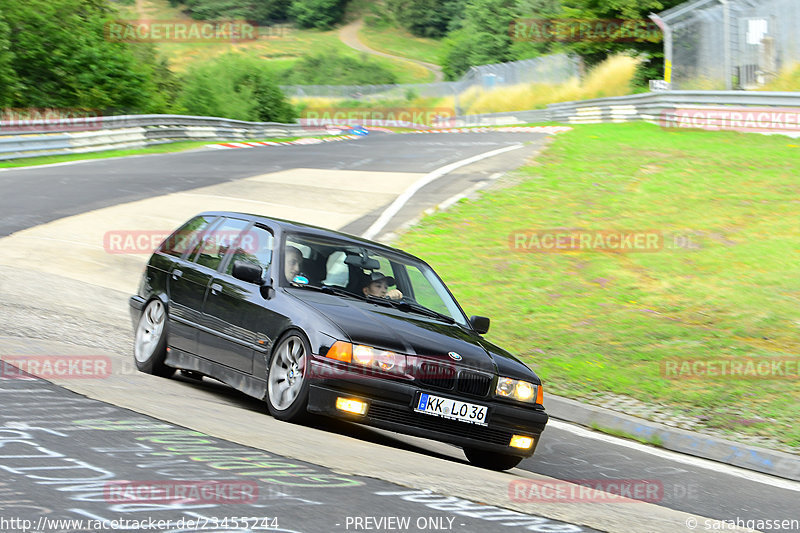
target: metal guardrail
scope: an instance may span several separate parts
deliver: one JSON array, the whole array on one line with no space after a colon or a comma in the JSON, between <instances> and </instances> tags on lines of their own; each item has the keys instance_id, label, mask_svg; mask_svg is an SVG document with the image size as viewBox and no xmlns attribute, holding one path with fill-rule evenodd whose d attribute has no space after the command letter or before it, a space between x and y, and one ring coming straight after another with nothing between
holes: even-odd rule
<instances>
[{"instance_id":1,"label":"metal guardrail","mask_svg":"<svg viewBox=\"0 0 800 533\"><path fill-rule=\"evenodd\" d=\"M690 127L714 130L755 131L792 134L800 136L800 92L691 91L666 91L552 104L541 110L458 116L453 122L455 127L518 124L544 122L573 123L623 122L641 120L669 127Z\"/></svg>"},{"instance_id":2,"label":"metal guardrail","mask_svg":"<svg viewBox=\"0 0 800 533\"><path fill-rule=\"evenodd\" d=\"M160 144L184 141L201 141L218 142L265 138L316 135L324 130L306 127L297 124L257 123L212 117L200 117L176 115L126 115L122 116L105 116L76 119L65 119L56 121L36 120L8 125L0 124L0 160L122 149L140 148Z\"/></svg>"},{"instance_id":3,"label":"metal guardrail","mask_svg":"<svg viewBox=\"0 0 800 533\"><path fill-rule=\"evenodd\" d=\"M800 92L690 91L666 91L552 104L545 109L462 116L434 125L454 127L552 122L572 124L643 120L669 127L695 127L713 130L759 131L800 136ZM325 131L319 120L315 120L316 127L298 124L258 123L219 118L172 115L127 115L78 119L66 119L54 124L44 121L15 124L10 130L0 123L0 160L141 147L188 140L219 142L278 137L316 135Z\"/></svg>"}]
</instances>

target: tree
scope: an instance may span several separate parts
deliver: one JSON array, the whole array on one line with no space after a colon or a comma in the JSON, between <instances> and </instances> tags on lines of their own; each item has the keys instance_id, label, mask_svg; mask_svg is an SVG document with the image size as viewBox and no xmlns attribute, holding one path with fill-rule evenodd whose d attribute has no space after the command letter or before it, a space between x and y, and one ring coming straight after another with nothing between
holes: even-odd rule
<instances>
[{"instance_id":1,"label":"tree","mask_svg":"<svg viewBox=\"0 0 800 533\"><path fill-rule=\"evenodd\" d=\"M103 110L111 108L135 111L144 109L155 110L157 84L154 80L155 63L145 60L156 56L140 55L139 60L131 44L107 40L104 31L113 14L110 7L102 0L31 0L16 3L0 0L4 4L1 11L7 27L5 42L5 70L12 69L16 89L5 97L6 103L15 107L76 108Z\"/></svg>"},{"instance_id":2,"label":"tree","mask_svg":"<svg viewBox=\"0 0 800 533\"><path fill-rule=\"evenodd\" d=\"M13 53L11 49L9 38L10 28L4 21L2 9L0 12L0 108L11 104L15 97L18 81L12 66L13 60Z\"/></svg>"},{"instance_id":3,"label":"tree","mask_svg":"<svg viewBox=\"0 0 800 533\"><path fill-rule=\"evenodd\" d=\"M344 14L344 7L347 0L293 0L288 12L291 19L295 21L299 27L305 28L328 29L341 20Z\"/></svg>"},{"instance_id":4,"label":"tree","mask_svg":"<svg viewBox=\"0 0 800 533\"><path fill-rule=\"evenodd\" d=\"M685 2L685 0L563 0L563 17L592 21L606 21L616 19L628 20L642 24L649 23L649 14L665 10ZM603 40L599 41L587 40L568 44L567 48L583 57L589 65L597 64L613 54L628 50L635 51L648 56L640 69L640 80L659 78L663 67L663 43L661 34L655 27L651 26L653 30L648 37L644 35L640 38L632 40Z\"/></svg>"},{"instance_id":5,"label":"tree","mask_svg":"<svg viewBox=\"0 0 800 533\"><path fill-rule=\"evenodd\" d=\"M451 32L445 42L442 60L443 70L448 79L458 79L470 66L502 62L512 60L510 28L516 17L515 0L472 0L465 6L462 18L457 21L458 28Z\"/></svg>"},{"instance_id":6,"label":"tree","mask_svg":"<svg viewBox=\"0 0 800 533\"><path fill-rule=\"evenodd\" d=\"M417 36L438 38L446 35L454 19L459 17L467 0L387 0L387 7L399 24Z\"/></svg>"}]
</instances>

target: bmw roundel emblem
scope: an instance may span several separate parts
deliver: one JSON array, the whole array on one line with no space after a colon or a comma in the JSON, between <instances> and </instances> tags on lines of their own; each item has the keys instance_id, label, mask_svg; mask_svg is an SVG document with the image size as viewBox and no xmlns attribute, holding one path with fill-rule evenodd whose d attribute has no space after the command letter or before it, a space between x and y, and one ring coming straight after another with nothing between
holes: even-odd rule
<instances>
[{"instance_id":1,"label":"bmw roundel emblem","mask_svg":"<svg viewBox=\"0 0 800 533\"><path fill-rule=\"evenodd\" d=\"M462 360L462 356L455 352L451 352L448 352L448 356L454 360L456 361L460 361Z\"/></svg>"}]
</instances>

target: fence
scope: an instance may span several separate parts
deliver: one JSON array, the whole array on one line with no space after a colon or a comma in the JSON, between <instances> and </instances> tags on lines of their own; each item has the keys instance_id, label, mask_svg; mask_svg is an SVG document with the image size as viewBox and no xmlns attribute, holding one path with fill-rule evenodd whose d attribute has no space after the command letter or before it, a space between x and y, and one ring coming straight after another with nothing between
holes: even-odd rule
<instances>
[{"instance_id":1,"label":"fence","mask_svg":"<svg viewBox=\"0 0 800 533\"><path fill-rule=\"evenodd\" d=\"M667 27L667 33L671 33L671 39L665 39L665 55L672 53L672 86L679 89L741 88L753 89L763 85L785 68L789 68L800 61L800 3L796 0L692 0L657 15Z\"/></svg>"},{"instance_id":2,"label":"fence","mask_svg":"<svg viewBox=\"0 0 800 533\"><path fill-rule=\"evenodd\" d=\"M579 61L577 57L561 54L553 54L526 60L473 67L458 81L421 84L369 85L308 85L280 86L286 95L292 97L319 97L357 99L379 98L384 99L402 99L412 95L424 97L441 97L452 96L472 87L480 87L488 89L495 87L522 83L537 82L555 84L560 83L579 76Z\"/></svg>"}]
</instances>

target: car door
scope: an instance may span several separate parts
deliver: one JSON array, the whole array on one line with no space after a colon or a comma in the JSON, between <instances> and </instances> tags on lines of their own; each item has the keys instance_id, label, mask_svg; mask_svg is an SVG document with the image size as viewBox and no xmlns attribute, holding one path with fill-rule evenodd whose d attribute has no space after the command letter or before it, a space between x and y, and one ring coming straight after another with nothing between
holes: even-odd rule
<instances>
[{"instance_id":1,"label":"car door","mask_svg":"<svg viewBox=\"0 0 800 533\"><path fill-rule=\"evenodd\" d=\"M210 329L201 334L202 351L215 361L248 374L253 374L255 354L265 354L272 341L269 332L274 330L274 323L282 317L273 311L269 297L272 261L275 239L271 229L258 223L243 233L234 250L228 257L223 268L212 280L204 307L204 318ZM236 261L244 261L262 267L264 286L233 278L233 266Z\"/></svg>"},{"instance_id":2,"label":"car door","mask_svg":"<svg viewBox=\"0 0 800 533\"><path fill-rule=\"evenodd\" d=\"M166 240L160 251L172 257L171 264L167 273L166 289L169 300L168 316L169 320L169 345L178 350L195 354L197 350L197 330L202 318L202 305L208 280L205 276L197 271L191 259L196 254L197 246L204 234L220 222L221 218L217 216L199 216L190 221Z\"/></svg>"}]
</instances>

